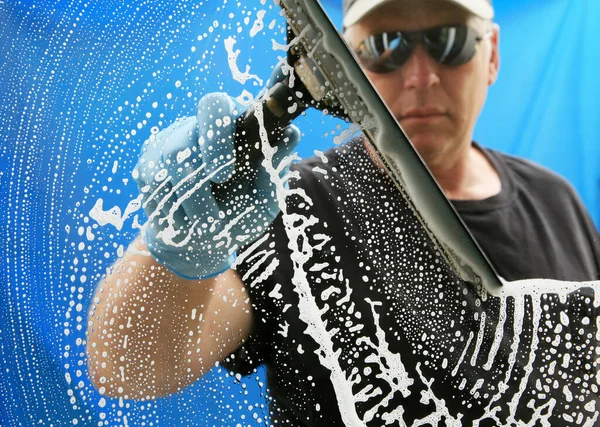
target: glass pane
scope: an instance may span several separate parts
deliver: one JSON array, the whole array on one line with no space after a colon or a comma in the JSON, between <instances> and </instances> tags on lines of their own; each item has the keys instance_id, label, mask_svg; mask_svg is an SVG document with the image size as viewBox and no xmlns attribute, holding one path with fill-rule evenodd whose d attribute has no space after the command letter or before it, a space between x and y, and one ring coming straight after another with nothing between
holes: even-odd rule
<instances>
[{"instance_id":1,"label":"glass pane","mask_svg":"<svg viewBox=\"0 0 600 427\"><path fill-rule=\"evenodd\" d=\"M320 15L319 3L307 0L179 2L1 2L0 61L0 126L6 138L0 159L4 252L0 317L1 425L169 426L174 425L509 425L514 424L593 425L598 419L598 274L600 263L598 184L598 76L600 57L591 37L600 11L595 2L504 2L494 5L503 43L498 42L496 27L443 0L427 2L404 1L375 11L345 34L349 45L383 31L409 31L413 50L385 54L397 63L364 74ZM535 166L480 146L531 159L566 177L581 195L582 203L564 180ZM435 26L453 26L441 47L417 32ZM338 29L342 30L343 4L333 0L320 3ZM469 143L468 170L452 164L465 140ZM469 39L457 24L465 24L481 37ZM502 60L494 59L494 43L499 43ZM522 42L535 31L535 43Z\"/></svg>"}]
</instances>

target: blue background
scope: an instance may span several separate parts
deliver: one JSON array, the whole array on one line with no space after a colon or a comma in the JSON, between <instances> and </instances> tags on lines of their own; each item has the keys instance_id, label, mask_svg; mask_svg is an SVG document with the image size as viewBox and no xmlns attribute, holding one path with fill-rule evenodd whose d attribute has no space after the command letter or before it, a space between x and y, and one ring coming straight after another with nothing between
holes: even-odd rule
<instances>
[{"instance_id":1,"label":"blue background","mask_svg":"<svg viewBox=\"0 0 600 427\"><path fill-rule=\"evenodd\" d=\"M0 0L0 128L4 142L0 147L0 239L2 243L0 257L0 426L40 425L141 425L255 425L266 422L264 372L238 381L217 369L181 393L152 402L104 401L87 380L84 348L86 312L95 284L136 232L129 217L121 228L110 225L100 227L89 215L90 210L101 198L105 210L117 206L122 211L137 192L129 176L141 145L154 127L164 128L177 117L192 114L200 96L219 89L238 96L244 88L255 94L260 87L251 80L244 85L232 80L222 40L235 35L240 53L237 65L251 64L251 72L266 80L276 60L270 39L286 42L279 24L252 37L248 36L258 10L266 9L265 26L278 17L278 8L267 9L271 1L176 1L18 1ZM597 224L600 220L600 82L600 59L596 31L600 21L600 0L497 0L495 7L501 30L501 73L477 125L475 138L483 145L535 160L568 178L579 192ZM304 158L328 147L342 123L313 110L297 121L305 136L298 152ZM323 1L334 23L341 28L341 1ZM249 14L249 25L242 21Z\"/></svg>"}]
</instances>

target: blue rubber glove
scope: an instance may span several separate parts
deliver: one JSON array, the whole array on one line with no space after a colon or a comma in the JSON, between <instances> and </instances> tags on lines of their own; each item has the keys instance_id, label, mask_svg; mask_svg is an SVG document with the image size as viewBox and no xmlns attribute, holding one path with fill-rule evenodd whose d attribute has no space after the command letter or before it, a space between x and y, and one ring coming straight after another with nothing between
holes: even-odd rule
<instances>
[{"instance_id":1,"label":"blue rubber glove","mask_svg":"<svg viewBox=\"0 0 600 427\"><path fill-rule=\"evenodd\" d=\"M262 157L249 167L252 173L242 177L235 173L235 138L244 138L236 135L236 119L244 110L234 99L223 93L213 93L202 98L197 107L197 116L179 120L146 142L133 174L143 196L143 205L148 217L145 233L146 244L155 258L181 277L192 279L201 279L215 276L230 268L235 259L235 250L257 239L280 212L275 195L275 188L266 169L261 165ZM273 166L277 167L284 157L292 153L300 139L300 131L291 124L281 132L281 142L274 143L278 148L273 157ZM281 170L281 177L289 170L289 164Z\"/></svg>"}]
</instances>

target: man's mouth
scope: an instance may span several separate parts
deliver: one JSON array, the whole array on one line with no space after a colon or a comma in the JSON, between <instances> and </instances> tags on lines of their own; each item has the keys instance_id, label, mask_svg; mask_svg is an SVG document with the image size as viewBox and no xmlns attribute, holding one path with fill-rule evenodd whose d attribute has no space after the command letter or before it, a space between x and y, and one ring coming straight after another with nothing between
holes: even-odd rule
<instances>
[{"instance_id":1,"label":"man's mouth","mask_svg":"<svg viewBox=\"0 0 600 427\"><path fill-rule=\"evenodd\" d=\"M400 119L401 121L408 120L431 120L445 116L445 114L442 110L433 108L426 108L424 109L416 109L407 111L406 113L401 115Z\"/></svg>"}]
</instances>

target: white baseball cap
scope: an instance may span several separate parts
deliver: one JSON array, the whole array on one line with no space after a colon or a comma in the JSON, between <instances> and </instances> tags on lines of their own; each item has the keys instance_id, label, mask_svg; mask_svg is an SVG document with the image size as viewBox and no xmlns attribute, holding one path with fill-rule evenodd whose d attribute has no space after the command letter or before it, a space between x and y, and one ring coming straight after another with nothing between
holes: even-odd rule
<instances>
[{"instance_id":1,"label":"white baseball cap","mask_svg":"<svg viewBox=\"0 0 600 427\"><path fill-rule=\"evenodd\" d=\"M402 1L400 0L343 0L344 15L343 26L346 28L354 24L374 9L384 3L394 1ZM446 0L463 8L475 15L487 20L491 20L494 16L494 12L491 0Z\"/></svg>"}]
</instances>

